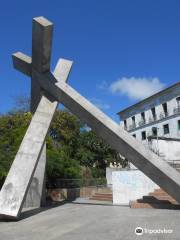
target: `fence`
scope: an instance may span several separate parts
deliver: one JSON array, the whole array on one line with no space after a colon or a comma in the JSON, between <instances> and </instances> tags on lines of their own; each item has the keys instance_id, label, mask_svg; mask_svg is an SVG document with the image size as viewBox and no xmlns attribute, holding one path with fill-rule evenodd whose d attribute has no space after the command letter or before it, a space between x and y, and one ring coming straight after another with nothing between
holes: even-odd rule
<instances>
[{"instance_id":1,"label":"fence","mask_svg":"<svg viewBox=\"0 0 180 240\"><path fill-rule=\"evenodd\" d=\"M107 182L106 183L106 178L91 178L73 179L66 179L57 178L53 179L48 179L47 183L46 181L46 186L48 189L51 188L77 188L91 186L106 186Z\"/></svg>"}]
</instances>

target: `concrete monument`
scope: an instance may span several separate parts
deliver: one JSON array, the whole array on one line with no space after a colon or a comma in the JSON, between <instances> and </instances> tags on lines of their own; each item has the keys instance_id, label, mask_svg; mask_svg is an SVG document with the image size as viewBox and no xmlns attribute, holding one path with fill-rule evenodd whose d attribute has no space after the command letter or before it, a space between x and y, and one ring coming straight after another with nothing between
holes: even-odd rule
<instances>
[{"instance_id":1,"label":"concrete monument","mask_svg":"<svg viewBox=\"0 0 180 240\"><path fill-rule=\"evenodd\" d=\"M41 93L40 101L37 101L35 105L38 105L28 129L13 163L0 193L0 214L4 217L17 218L21 212L22 207L35 171L44 147L45 138L58 102L62 102L70 111L79 117L82 121L86 123L101 137L115 149L128 159L139 169L167 192L180 203L180 174L167 163L145 147L121 127L67 84L65 81L70 70L71 62L62 59L58 63L54 73L51 73L49 67L50 66L49 59L50 58L49 51L44 41L52 42L51 41L47 32L43 34L43 40L38 41L37 48L39 52L35 57L34 66L30 58L20 53L14 54L13 58L15 67L26 74L31 76L38 86L38 90L37 94ZM33 19L39 24L40 29L48 25L49 21L41 17ZM35 36L38 38L38 34Z\"/></svg>"}]
</instances>

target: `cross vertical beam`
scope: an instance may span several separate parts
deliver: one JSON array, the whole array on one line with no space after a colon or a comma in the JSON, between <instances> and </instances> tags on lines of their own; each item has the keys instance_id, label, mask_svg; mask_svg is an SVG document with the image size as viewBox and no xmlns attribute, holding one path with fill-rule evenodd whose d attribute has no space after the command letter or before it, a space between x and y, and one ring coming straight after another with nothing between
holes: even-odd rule
<instances>
[{"instance_id":1,"label":"cross vertical beam","mask_svg":"<svg viewBox=\"0 0 180 240\"><path fill-rule=\"evenodd\" d=\"M32 28L32 69L35 69L40 73L48 72L50 69L51 52L52 44L53 28L53 24L48 20L43 17L37 17L33 19ZM32 74L31 85L31 112L34 113L36 109L41 98L41 90L36 78L35 80Z\"/></svg>"},{"instance_id":2,"label":"cross vertical beam","mask_svg":"<svg viewBox=\"0 0 180 240\"><path fill-rule=\"evenodd\" d=\"M52 47L53 25L51 22L43 17L37 17L33 19L32 26L32 58L31 71L32 69L31 76L31 96L30 109L33 114L36 110L41 98L42 94L41 89L38 83L36 78L34 78L32 73L35 68L39 73L43 73L49 71L50 69L51 51ZM40 155L38 164L32 180L32 183L27 194L26 200L23 207L40 207L43 202L45 202L45 197L43 193L43 189L45 186L45 177L46 155L46 143L45 141L43 146L41 155Z\"/></svg>"},{"instance_id":3,"label":"cross vertical beam","mask_svg":"<svg viewBox=\"0 0 180 240\"><path fill-rule=\"evenodd\" d=\"M51 22L43 17L37 17L33 19L32 26L32 69L36 69L39 73L43 73L49 71L50 69L51 51L52 47L53 25ZM40 155L38 164L27 195L24 207L40 207L45 201L45 197L43 193L43 189L45 186L45 177L46 155L46 141L44 144L41 155ZM31 71L32 76L31 77L31 98L30 109L33 114L35 112L42 96L41 89L38 83L36 78L34 78Z\"/></svg>"}]
</instances>

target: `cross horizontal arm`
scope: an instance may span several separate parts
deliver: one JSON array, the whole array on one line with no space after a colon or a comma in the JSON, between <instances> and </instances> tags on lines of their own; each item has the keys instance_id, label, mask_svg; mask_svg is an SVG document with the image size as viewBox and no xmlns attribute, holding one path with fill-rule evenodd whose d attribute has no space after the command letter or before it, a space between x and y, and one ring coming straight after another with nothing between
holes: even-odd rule
<instances>
[{"instance_id":1,"label":"cross horizontal arm","mask_svg":"<svg viewBox=\"0 0 180 240\"><path fill-rule=\"evenodd\" d=\"M140 170L149 177L178 201L180 202L180 174L162 159L155 154L149 150L128 133L121 127L107 116L101 111L67 84L61 81L54 84L55 80L53 81L54 75L44 74L38 77L37 78L42 88L43 88L53 96L59 101L65 105L68 109L86 123L101 137L113 148L119 152L129 160Z\"/></svg>"},{"instance_id":2,"label":"cross horizontal arm","mask_svg":"<svg viewBox=\"0 0 180 240\"><path fill-rule=\"evenodd\" d=\"M32 68L32 61L31 57L28 56L20 52L19 52L12 54L13 64L14 68L28 76L31 76Z\"/></svg>"}]
</instances>

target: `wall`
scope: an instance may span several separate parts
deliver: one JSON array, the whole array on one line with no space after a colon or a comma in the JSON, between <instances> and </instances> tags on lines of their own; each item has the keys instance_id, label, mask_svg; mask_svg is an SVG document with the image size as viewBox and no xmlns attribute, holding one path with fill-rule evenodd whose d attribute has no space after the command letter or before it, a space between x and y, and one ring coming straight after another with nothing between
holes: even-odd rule
<instances>
[{"instance_id":1,"label":"wall","mask_svg":"<svg viewBox=\"0 0 180 240\"><path fill-rule=\"evenodd\" d=\"M129 205L130 200L131 201L136 200L144 195L146 195L150 192L155 191L153 190L160 187L140 171L138 170L128 170L130 171L124 170L126 171L117 171L112 173L113 193L113 204L122 205Z\"/></svg>"},{"instance_id":2,"label":"wall","mask_svg":"<svg viewBox=\"0 0 180 240\"><path fill-rule=\"evenodd\" d=\"M107 186L111 187L112 185L112 172L117 171L121 170L119 169L121 168L115 167L116 168L108 167L106 169L106 174Z\"/></svg>"},{"instance_id":3,"label":"wall","mask_svg":"<svg viewBox=\"0 0 180 240\"><path fill-rule=\"evenodd\" d=\"M152 139L151 143L151 147L156 151L159 150L161 154L162 152L163 154L163 159L165 159L167 161L175 161L180 160L180 141L172 141Z\"/></svg>"}]
</instances>

